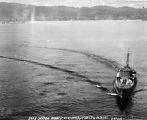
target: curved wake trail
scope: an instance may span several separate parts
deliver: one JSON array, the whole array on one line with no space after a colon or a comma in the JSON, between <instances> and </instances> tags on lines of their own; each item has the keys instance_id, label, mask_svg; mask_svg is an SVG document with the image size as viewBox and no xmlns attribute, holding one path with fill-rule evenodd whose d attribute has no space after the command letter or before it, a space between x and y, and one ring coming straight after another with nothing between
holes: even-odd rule
<instances>
[{"instance_id":1,"label":"curved wake trail","mask_svg":"<svg viewBox=\"0 0 147 120\"><path fill-rule=\"evenodd\" d=\"M55 50L63 51L68 52L81 54L86 56L91 59L97 61L95 62L99 62L116 71L118 71L119 70L121 65L115 61L105 58L104 57L93 54L86 52L76 50L61 48L53 48L38 46L24 46L24 45L21 47L31 47L44 49ZM50 65L43 64L44 65L46 66L44 67L50 67L50 68L59 70L65 72L69 73L73 75L84 79L84 81L96 86L96 87L102 90L103 91L108 92L113 91L103 86L103 83L98 82L90 80L89 78L83 75L78 74L78 73L73 71L67 70L60 68L55 67ZM37 62L37 65L42 65L42 63L41 64ZM33 60L33 62L35 65L36 63L35 61L35 64ZM99 87L97 87L98 85Z\"/></svg>"},{"instance_id":2,"label":"curved wake trail","mask_svg":"<svg viewBox=\"0 0 147 120\"><path fill-rule=\"evenodd\" d=\"M53 49L65 51L69 52L78 53L82 54L88 57L88 58L92 58L92 59L97 61L98 62L105 64L106 66L115 69L113 70L118 70L120 65L115 61L109 60L111 59L104 58L104 57L89 53L81 51L72 50L60 48L49 48L45 47L48 49Z\"/></svg>"},{"instance_id":3,"label":"curved wake trail","mask_svg":"<svg viewBox=\"0 0 147 120\"><path fill-rule=\"evenodd\" d=\"M72 75L78 77L82 78L82 82L84 78L84 82L87 82L93 85L98 84L96 85L101 85L101 83L99 82L93 81L91 80L87 77L83 75L77 73L77 72L69 70L62 68L47 64L41 63L36 61L23 59L11 57L5 56L0 56L1 59L8 59L18 61L25 62L37 65L52 69L64 72Z\"/></svg>"},{"instance_id":4,"label":"curved wake trail","mask_svg":"<svg viewBox=\"0 0 147 120\"><path fill-rule=\"evenodd\" d=\"M77 53L87 56L87 57L92 59L105 65L110 68L112 68L116 71L120 68L120 64L115 61L108 59L104 57L93 54L86 52L74 50L61 48L52 48L37 46L22 46L25 47L32 47L37 48L50 49L64 51L68 52Z\"/></svg>"}]
</instances>

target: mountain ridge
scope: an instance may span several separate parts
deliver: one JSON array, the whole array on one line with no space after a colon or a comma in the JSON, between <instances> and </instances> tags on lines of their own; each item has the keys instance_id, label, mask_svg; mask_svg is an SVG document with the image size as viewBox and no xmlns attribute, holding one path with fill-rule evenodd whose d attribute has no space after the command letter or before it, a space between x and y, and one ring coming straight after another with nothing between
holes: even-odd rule
<instances>
[{"instance_id":1,"label":"mountain ridge","mask_svg":"<svg viewBox=\"0 0 147 120\"><path fill-rule=\"evenodd\" d=\"M83 7L78 7L58 6L39 6L23 4L18 3L14 3L0 2L0 21L30 21L34 20L39 21L48 21L65 20L63 21L70 20L139 20L137 19L143 20L147 20L147 9L145 8L134 8L126 6L121 7L103 6Z\"/></svg>"}]
</instances>

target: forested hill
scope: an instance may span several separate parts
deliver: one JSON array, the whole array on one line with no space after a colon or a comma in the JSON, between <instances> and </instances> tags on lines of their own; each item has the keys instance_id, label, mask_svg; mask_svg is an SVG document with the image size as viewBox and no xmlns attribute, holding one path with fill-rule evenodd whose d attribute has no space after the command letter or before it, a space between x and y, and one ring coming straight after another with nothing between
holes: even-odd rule
<instances>
[{"instance_id":1,"label":"forested hill","mask_svg":"<svg viewBox=\"0 0 147 120\"><path fill-rule=\"evenodd\" d=\"M113 20L123 20L121 19L128 20L137 20L135 19L147 20L147 9L145 8L140 8L122 7L118 7L118 8L107 6L103 6L85 7L77 8L73 7L61 6L37 6L20 4L16 3L12 3L0 2L0 19L1 21L8 20L18 20L29 21L33 19L34 20L42 21L57 20L104 20L108 19Z\"/></svg>"}]
</instances>

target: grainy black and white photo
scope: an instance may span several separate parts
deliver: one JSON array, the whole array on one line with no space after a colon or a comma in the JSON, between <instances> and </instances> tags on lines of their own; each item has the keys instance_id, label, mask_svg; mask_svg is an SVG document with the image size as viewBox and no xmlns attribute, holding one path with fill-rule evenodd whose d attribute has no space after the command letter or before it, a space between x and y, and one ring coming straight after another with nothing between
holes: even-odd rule
<instances>
[{"instance_id":1,"label":"grainy black and white photo","mask_svg":"<svg viewBox=\"0 0 147 120\"><path fill-rule=\"evenodd\" d=\"M0 120L147 120L147 0L0 0Z\"/></svg>"}]
</instances>

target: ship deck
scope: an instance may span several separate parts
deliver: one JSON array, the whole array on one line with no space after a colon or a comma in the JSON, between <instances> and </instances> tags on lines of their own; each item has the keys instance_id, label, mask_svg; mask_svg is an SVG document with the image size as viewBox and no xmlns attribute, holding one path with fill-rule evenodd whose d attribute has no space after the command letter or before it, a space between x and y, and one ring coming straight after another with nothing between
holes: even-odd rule
<instances>
[{"instance_id":1,"label":"ship deck","mask_svg":"<svg viewBox=\"0 0 147 120\"><path fill-rule=\"evenodd\" d=\"M122 82L117 80L116 79L115 83L118 88L123 89L129 89L133 87L134 86L134 82L126 84L122 84Z\"/></svg>"}]
</instances>

